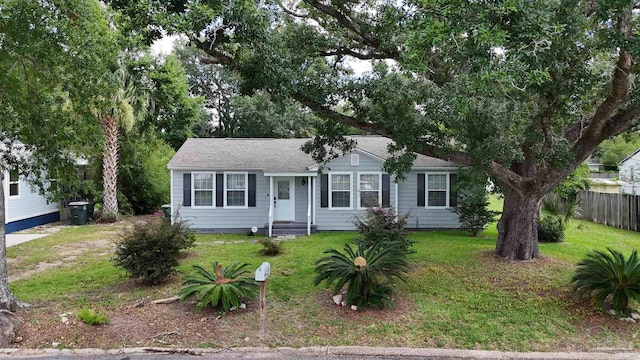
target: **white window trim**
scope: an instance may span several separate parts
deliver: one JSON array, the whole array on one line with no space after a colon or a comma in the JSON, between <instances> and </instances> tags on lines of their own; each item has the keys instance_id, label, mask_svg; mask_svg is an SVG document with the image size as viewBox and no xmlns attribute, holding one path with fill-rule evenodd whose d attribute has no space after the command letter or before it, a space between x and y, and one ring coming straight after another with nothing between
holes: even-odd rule
<instances>
[{"instance_id":1,"label":"white window trim","mask_svg":"<svg viewBox=\"0 0 640 360\"><path fill-rule=\"evenodd\" d=\"M329 210L353 210L353 172L328 172L328 194ZM333 193L332 184L332 175L349 175L349 196L350 202L349 200L350 207L334 207L332 201L332 191ZM335 190L338 191L347 191L345 190Z\"/></svg>"},{"instance_id":2,"label":"white window trim","mask_svg":"<svg viewBox=\"0 0 640 360\"><path fill-rule=\"evenodd\" d=\"M223 176L224 185L223 189L224 209L248 209L248 172L235 172L229 171L231 172L224 172L224 178ZM245 179L244 198L244 206L227 206L227 175L244 175ZM231 189L231 191L241 191L238 189Z\"/></svg>"},{"instance_id":3,"label":"white window trim","mask_svg":"<svg viewBox=\"0 0 640 360\"><path fill-rule=\"evenodd\" d=\"M20 183L20 175L18 172L18 177L17 181L11 181L11 172L13 171L8 171L7 174L7 192L8 198L15 199L20 198L21 192L22 194ZM18 194L16 195L12 195L10 194L11 190L11 186L12 184L16 184L18 188Z\"/></svg>"},{"instance_id":4,"label":"white window trim","mask_svg":"<svg viewBox=\"0 0 640 360\"><path fill-rule=\"evenodd\" d=\"M360 194L362 190L360 189L361 183L361 178L360 180L361 175L378 175L379 188L378 189L378 207L382 207L382 192L383 188L382 183L382 172L357 172L357 182L358 192L357 196L358 200L358 209L363 210L368 207L361 207L361 198ZM364 190L367 192L373 192L373 190Z\"/></svg>"},{"instance_id":5,"label":"white window trim","mask_svg":"<svg viewBox=\"0 0 640 360\"><path fill-rule=\"evenodd\" d=\"M210 209L215 208L216 200L216 172L191 172L191 197L192 203L191 207L195 209ZM212 205L210 206L196 205L195 190L196 192L195 185L195 175L212 175L212 181L213 179L212 186ZM197 191L206 191L200 189Z\"/></svg>"},{"instance_id":6,"label":"white window trim","mask_svg":"<svg viewBox=\"0 0 640 360\"><path fill-rule=\"evenodd\" d=\"M450 207L449 201L450 193L450 172L425 172L425 208L434 209L446 209ZM429 175L446 175L445 200L445 206L429 206L429 194L428 179ZM433 191L442 191L440 188Z\"/></svg>"}]
</instances>

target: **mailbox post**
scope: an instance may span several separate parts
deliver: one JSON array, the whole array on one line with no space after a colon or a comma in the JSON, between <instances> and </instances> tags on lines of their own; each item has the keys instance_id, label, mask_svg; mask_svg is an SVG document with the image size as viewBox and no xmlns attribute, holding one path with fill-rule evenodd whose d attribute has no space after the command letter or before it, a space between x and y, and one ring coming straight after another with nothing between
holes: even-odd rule
<instances>
[{"instance_id":1,"label":"mailbox post","mask_svg":"<svg viewBox=\"0 0 640 360\"><path fill-rule=\"evenodd\" d=\"M260 333L262 336L265 332L265 309L266 287L266 282L270 274L270 264L267 262L263 262L260 267L256 270L255 275L255 281L259 282L260 292L260 298L259 302L260 306Z\"/></svg>"}]
</instances>

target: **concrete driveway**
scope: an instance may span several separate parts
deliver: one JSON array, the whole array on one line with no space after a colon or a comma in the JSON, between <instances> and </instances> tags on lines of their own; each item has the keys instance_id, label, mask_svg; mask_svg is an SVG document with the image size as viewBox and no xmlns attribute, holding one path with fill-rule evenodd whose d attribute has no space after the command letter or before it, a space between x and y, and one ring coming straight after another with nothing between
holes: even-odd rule
<instances>
[{"instance_id":1,"label":"concrete driveway","mask_svg":"<svg viewBox=\"0 0 640 360\"><path fill-rule=\"evenodd\" d=\"M41 238L46 236L49 234L15 234L11 233L13 234L7 234L6 237L6 247L10 247L16 245L26 242Z\"/></svg>"}]
</instances>

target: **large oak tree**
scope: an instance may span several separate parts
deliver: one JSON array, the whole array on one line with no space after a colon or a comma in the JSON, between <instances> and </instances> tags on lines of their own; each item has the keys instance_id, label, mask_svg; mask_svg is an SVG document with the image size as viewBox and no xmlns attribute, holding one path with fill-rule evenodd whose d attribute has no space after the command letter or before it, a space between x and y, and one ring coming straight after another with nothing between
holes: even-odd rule
<instances>
[{"instance_id":1,"label":"large oak tree","mask_svg":"<svg viewBox=\"0 0 640 360\"><path fill-rule=\"evenodd\" d=\"M475 167L493 177L504 193L504 209L498 225L497 254L509 259L530 259L538 256L536 225L540 199L589 156L603 140L634 127L640 116L637 86L633 86L639 52L636 1L606 0L507 0L503 1L439 0L375 1L362 0L238 1L215 3L172 1L169 5L158 1L139 2L118 0L116 6L129 14L145 14L137 20L151 30L160 26L172 33L182 33L208 55L201 62L224 66L242 76L241 90L247 93L263 89L275 96L291 97L329 121L310 149L319 157L327 155L322 145L340 145L341 150L353 145L333 135L339 123L395 139L396 146L389 149L397 157L386 164L388 170L406 174L414 152ZM350 70L355 60L372 63L372 70L359 75Z\"/></svg>"},{"instance_id":2,"label":"large oak tree","mask_svg":"<svg viewBox=\"0 0 640 360\"><path fill-rule=\"evenodd\" d=\"M115 60L117 46L106 9L97 1L77 0L5 0L0 7L0 185L6 171L16 169L43 192L47 189L49 179L54 178L61 182L77 176L74 154L78 155L90 144L99 143L99 127L91 119L91 94L109 91L108 86L98 80ZM13 310L22 305L9 290L6 264L5 205L3 187L0 186L0 309Z\"/></svg>"}]
</instances>

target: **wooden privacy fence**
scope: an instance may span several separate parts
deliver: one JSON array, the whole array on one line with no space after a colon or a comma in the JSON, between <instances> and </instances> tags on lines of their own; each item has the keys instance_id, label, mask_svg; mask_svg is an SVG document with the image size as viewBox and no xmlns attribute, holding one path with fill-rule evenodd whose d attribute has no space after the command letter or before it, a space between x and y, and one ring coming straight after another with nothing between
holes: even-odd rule
<instances>
[{"instance_id":1,"label":"wooden privacy fence","mask_svg":"<svg viewBox=\"0 0 640 360\"><path fill-rule=\"evenodd\" d=\"M609 226L636 231L640 231L639 211L640 207L640 196L636 195L602 193L587 191L580 191L578 194L578 202L580 209L580 218Z\"/></svg>"}]
</instances>

